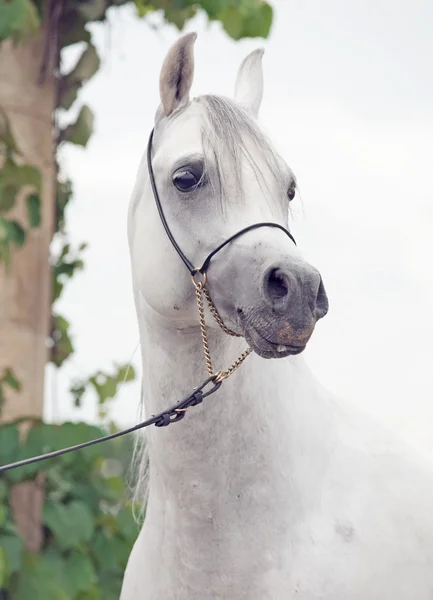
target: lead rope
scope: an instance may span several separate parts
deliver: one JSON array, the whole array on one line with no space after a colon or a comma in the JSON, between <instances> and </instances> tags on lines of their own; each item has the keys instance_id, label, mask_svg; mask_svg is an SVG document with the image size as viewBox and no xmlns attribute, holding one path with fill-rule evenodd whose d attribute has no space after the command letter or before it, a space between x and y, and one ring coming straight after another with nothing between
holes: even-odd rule
<instances>
[{"instance_id":1,"label":"lead rope","mask_svg":"<svg viewBox=\"0 0 433 600\"><path fill-rule=\"evenodd\" d=\"M248 356L252 352L252 348L248 348L225 370L221 370L215 373L211 357L208 337L205 318L205 314L203 300L203 295L206 300L209 309L216 322L223 331L227 334L234 337L242 337L226 327L217 311L211 299L209 292L205 286L206 282L206 274L203 275L203 280L197 283L193 276L193 281L195 289L203 347L206 365L209 377L215 377L215 383L221 382L226 379L235 372Z\"/></svg>"},{"instance_id":2,"label":"lead rope","mask_svg":"<svg viewBox=\"0 0 433 600\"><path fill-rule=\"evenodd\" d=\"M60 456L67 453L75 451L128 434L152 425L159 427L165 427L172 423L182 420L190 407L200 404L206 398L217 391L224 380L235 372L253 350L248 347L233 363L227 370L221 370L215 373L211 357L205 319L205 314L203 300L203 295L213 317L219 326L226 334L236 337L241 337L226 327L217 311L205 286L206 282L206 274L203 273L201 282L196 282L193 276L198 308L200 326L207 369L209 376L201 385L197 387L180 401L160 413L133 427L73 446L50 452L18 461L7 465L0 465L0 473L22 466L31 464Z\"/></svg>"}]
</instances>

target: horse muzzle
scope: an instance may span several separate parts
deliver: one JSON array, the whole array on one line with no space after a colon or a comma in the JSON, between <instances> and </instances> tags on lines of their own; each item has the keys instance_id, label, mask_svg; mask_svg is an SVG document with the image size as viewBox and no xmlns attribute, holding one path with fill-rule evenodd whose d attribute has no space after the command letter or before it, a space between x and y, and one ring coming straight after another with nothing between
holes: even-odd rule
<instances>
[{"instance_id":1,"label":"horse muzzle","mask_svg":"<svg viewBox=\"0 0 433 600\"><path fill-rule=\"evenodd\" d=\"M292 264L287 266L281 265L274 265L266 270L263 277L258 302L255 306L240 306L236 308L238 327L248 343L256 353L265 358L280 358L301 353L305 348L314 330L317 321L328 313L328 300L321 276L316 269L305 263Z\"/></svg>"}]
</instances>

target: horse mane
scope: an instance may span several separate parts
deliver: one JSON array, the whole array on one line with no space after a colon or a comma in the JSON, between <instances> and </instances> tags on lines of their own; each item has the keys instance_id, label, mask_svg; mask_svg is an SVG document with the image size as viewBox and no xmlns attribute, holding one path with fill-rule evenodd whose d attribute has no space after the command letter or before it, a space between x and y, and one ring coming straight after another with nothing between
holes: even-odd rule
<instances>
[{"instance_id":1,"label":"horse mane","mask_svg":"<svg viewBox=\"0 0 433 600\"><path fill-rule=\"evenodd\" d=\"M128 475L128 484L132 505L132 510L135 521L140 525L144 520L149 490L148 481L149 483L149 459L147 443L147 429L140 429L135 433L134 438L133 453ZM144 412L144 388L143 383L141 385L139 410L138 413L138 420L142 421L146 418Z\"/></svg>"}]
</instances>

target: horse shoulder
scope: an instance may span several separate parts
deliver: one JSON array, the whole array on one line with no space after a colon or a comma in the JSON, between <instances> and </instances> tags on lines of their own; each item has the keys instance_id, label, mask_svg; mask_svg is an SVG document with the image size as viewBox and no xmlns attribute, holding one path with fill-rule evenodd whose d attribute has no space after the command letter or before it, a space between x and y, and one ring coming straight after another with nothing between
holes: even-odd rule
<instances>
[{"instance_id":1,"label":"horse shoulder","mask_svg":"<svg viewBox=\"0 0 433 600\"><path fill-rule=\"evenodd\" d=\"M330 458L320 503L321 508L309 524L312 543L309 550L320 556L315 578L323 592L327 581L333 590L330 596L335 600L342 598L392 598L396 600L411 598L426 600L433 598L433 479L431 467L415 457L408 448L391 433L369 418L336 405L337 423L334 446Z\"/></svg>"}]
</instances>

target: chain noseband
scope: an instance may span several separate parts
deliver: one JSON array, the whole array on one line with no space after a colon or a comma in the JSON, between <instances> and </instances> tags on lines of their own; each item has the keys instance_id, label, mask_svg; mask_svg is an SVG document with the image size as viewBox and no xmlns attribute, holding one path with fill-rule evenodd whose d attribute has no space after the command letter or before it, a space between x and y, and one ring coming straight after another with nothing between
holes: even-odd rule
<instances>
[{"instance_id":1,"label":"chain noseband","mask_svg":"<svg viewBox=\"0 0 433 600\"><path fill-rule=\"evenodd\" d=\"M219 327L227 334L232 336L241 337L226 327L217 310L206 287L208 268L213 257L226 246L240 236L254 229L266 226L280 229L296 244L295 240L288 230L279 224L268 222L258 223L247 227L234 234L214 249L206 258L201 267L196 268L181 250L170 230L163 211L156 185L152 164L152 151L153 131L152 129L147 148L147 161L151 186L158 211L167 236L191 275L195 290L204 354L209 377L189 394L177 403L156 415L130 428L70 447L52 451L42 455L29 458L6 465L0 466L0 473L22 466L53 458L131 433L149 426L165 427L173 423L181 421L190 407L200 404L203 400L217 391L224 380L232 374L243 362L252 351L249 347L227 369L215 372L211 357L206 325L203 298L205 298L208 308Z\"/></svg>"}]
</instances>

